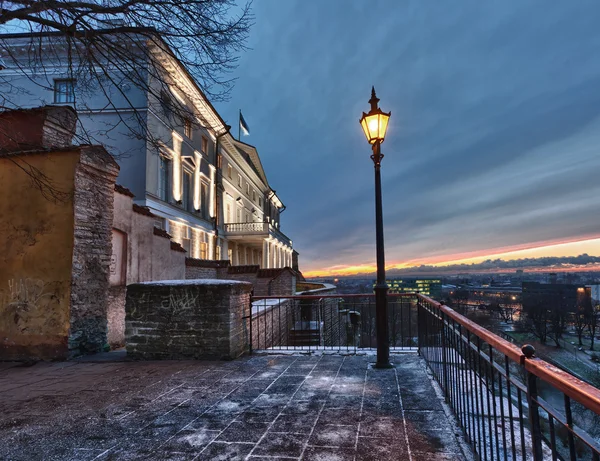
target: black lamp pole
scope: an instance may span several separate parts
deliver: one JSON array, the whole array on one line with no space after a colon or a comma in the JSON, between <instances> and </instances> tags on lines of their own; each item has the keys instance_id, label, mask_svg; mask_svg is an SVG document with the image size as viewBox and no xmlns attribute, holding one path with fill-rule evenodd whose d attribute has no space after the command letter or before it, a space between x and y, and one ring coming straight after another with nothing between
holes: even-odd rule
<instances>
[{"instance_id":1,"label":"black lamp pole","mask_svg":"<svg viewBox=\"0 0 600 461\"><path fill-rule=\"evenodd\" d=\"M376 234L377 274L377 281L374 289L376 298L376 323L377 345L377 361L375 365L376 368L387 368L391 367L389 360L389 343L387 305L387 298L388 286L386 282L385 269L384 233L383 226L382 197L381 178L380 171L381 161L384 157L381 152L380 141L376 141L373 145L373 154L370 158L374 161L375 180Z\"/></svg>"},{"instance_id":2,"label":"black lamp pole","mask_svg":"<svg viewBox=\"0 0 600 461\"><path fill-rule=\"evenodd\" d=\"M360 123L367 139L372 146L373 153L370 158L374 161L375 177L376 233L377 280L374 290L376 298L376 324L377 346L377 357L376 368L388 368L392 366L389 361L389 342L387 308L387 296L388 288L385 275L385 261L382 198L381 177L380 173L381 161L384 156L381 152L381 144L384 140L391 112L385 113L378 106L378 100L373 86L370 101L371 108L368 114L363 112Z\"/></svg>"}]
</instances>

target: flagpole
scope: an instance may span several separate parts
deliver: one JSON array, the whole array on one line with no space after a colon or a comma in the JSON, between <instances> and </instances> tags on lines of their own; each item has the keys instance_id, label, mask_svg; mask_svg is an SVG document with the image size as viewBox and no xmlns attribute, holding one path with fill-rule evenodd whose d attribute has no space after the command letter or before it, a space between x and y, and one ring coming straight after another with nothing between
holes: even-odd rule
<instances>
[{"instance_id":1,"label":"flagpole","mask_svg":"<svg viewBox=\"0 0 600 461\"><path fill-rule=\"evenodd\" d=\"M238 141L242 140L241 139L241 109L239 110L238 127Z\"/></svg>"}]
</instances>

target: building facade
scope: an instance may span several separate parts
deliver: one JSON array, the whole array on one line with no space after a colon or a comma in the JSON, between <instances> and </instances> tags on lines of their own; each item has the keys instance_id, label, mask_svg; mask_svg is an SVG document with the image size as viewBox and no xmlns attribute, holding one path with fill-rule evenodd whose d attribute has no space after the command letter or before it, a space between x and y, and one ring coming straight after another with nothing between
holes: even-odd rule
<instances>
[{"instance_id":1,"label":"building facade","mask_svg":"<svg viewBox=\"0 0 600 461\"><path fill-rule=\"evenodd\" d=\"M33 107L41 105L70 105L78 112L81 136L93 137L93 143L101 143L114 155L121 169L117 182L133 192L136 205L148 207L156 217L155 226L169 233L186 251L189 257L210 260L229 259L233 265L259 265L262 269L292 266L292 242L281 230L280 215L285 208L281 200L270 186L255 147L236 140L229 132L229 128L182 64L164 49L148 44L148 56L154 61L152 69L140 69L136 78L147 79L147 85L135 86L118 76L127 66L113 68L115 75L94 91L93 84L80 85L69 74L65 56L61 55L60 37L49 34L32 42L29 34L1 35L0 55L10 55L1 71L0 93L11 88L20 88L19 107ZM52 48L53 53L46 53L47 61L37 65L30 55L32 43L41 48ZM29 75L25 76L16 67L29 66ZM163 73L159 76L155 75L156 68Z\"/></svg>"},{"instance_id":2,"label":"building facade","mask_svg":"<svg viewBox=\"0 0 600 461\"><path fill-rule=\"evenodd\" d=\"M440 279L387 279L387 283L389 287L389 293L413 293L417 292L430 297L436 300L441 300L442 286Z\"/></svg>"}]
</instances>

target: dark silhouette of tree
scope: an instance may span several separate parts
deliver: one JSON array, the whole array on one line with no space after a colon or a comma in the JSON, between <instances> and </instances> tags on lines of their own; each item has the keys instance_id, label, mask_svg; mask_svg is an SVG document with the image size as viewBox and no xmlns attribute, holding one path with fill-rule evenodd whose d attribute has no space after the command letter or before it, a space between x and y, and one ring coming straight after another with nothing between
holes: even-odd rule
<instances>
[{"instance_id":1,"label":"dark silhouette of tree","mask_svg":"<svg viewBox=\"0 0 600 461\"><path fill-rule=\"evenodd\" d=\"M598 329L598 325L600 316L600 304L596 304L588 310L587 321L587 326L589 334L591 338L590 350L592 351L594 350L594 346L596 334Z\"/></svg>"}]
</instances>

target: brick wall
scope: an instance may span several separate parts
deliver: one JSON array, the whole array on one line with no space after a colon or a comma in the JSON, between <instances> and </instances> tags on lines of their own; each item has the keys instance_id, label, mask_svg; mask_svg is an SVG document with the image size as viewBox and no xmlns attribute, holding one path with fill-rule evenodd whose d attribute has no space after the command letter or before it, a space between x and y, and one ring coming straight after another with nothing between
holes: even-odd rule
<instances>
[{"instance_id":1,"label":"brick wall","mask_svg":"<svg viewBox=\"0 0 600 461\"><path fill-rule=\"evenodd\" d=\"M109 275L112 247L113 200L114 186L119 169L113 158L102 147L94 146L81 147L80 160L75 173L74 208L74 243L72 263L71 298L69 348L69 355L102 351L107 343L107 322Z\"/></svg>"},{"instance_id":2,"label":"brick wall","mask_svg":"<svg viewBox=\"0 0 600 461\"><path fill-rule=\"evenodd\" d=\"M126 340L128 356L137 359L230 359L238 357L247 351L249 339L249 325L245 317L250 301L250 293L252 288L250 284L231 281L212 281L190 280L173 283L165 282L155 282L128 285L127 289L126 310Z\"/></svg>"},{"instance_id":3,"label":"brick wall","mask_svg":"<svg viewBox=\"0 0 600 461\"><path fill-rule=\"evenodd\" d=\"M296 274L288 268L278 269L260 269L258 265L236 266L230 266L228 261L219 261L201 260L190 258L186 259L186 279L200 279L204 278L213 279L223 279L241 281L251 283L253 286L255 296L280 295L285 296L294 295L296 291Z\"/></svg>"}]
</instances>

